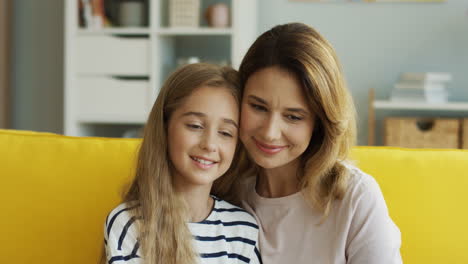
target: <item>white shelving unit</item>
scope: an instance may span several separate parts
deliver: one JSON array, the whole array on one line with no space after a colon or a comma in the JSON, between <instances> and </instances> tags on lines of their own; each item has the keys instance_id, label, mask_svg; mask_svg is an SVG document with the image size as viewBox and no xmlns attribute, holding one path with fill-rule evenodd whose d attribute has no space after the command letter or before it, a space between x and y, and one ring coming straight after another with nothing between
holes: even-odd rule
<instances>
[{"instance_id":1,"label":"white shelving unit","mask_svg":"<svg viewBox=\"0 0 468 264\"><path fill-rule=\"evenodd\" d=\"M372 88L369 92L368 122L368 145L373 146L375 143L375 126L376 128L375 111L378 110L398 110L421 111L435 111L465 113L465 111L468 115L468 102L450 102L437 104L433 103L413 102L397 102L389 100L375 100L375 93Z\"/></svg>"},{"instance_id":2,"label":"white shelving unit","mask_svg":"<svg viewBox=\"0 0 468 264\"><path fill-rule=\"evenodd\" d=\"M203 62L226 62L237 69L245 53L257 36L257 0L201 0L202 10L208 5L217 2L225 3L230 7L231 26L227 28L210 28L201 20L200 27L172 28L168 26L168 0L148 0L148 17L149 23L147 27L87 29L78 27L78 0L65 0L65 49L64 114L65 134L76 136L120 136L123 131L131 127L143 125L158 94L159 89L169 73L176 69L178 58L197 57Z\"/></svg>"}]
</instances>

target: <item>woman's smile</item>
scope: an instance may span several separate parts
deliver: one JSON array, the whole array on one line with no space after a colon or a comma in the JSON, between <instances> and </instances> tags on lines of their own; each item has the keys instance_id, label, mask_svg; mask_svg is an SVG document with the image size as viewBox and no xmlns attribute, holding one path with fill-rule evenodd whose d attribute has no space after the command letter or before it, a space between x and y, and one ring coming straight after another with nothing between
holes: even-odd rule
<instances>
[{"instance_id":1,"label":"woman's smile","mask_svg":"<svg viewBox=\"0 0 468 264\"><path fill-rule=\"evenodd\" d=\"M276 154L280 152L284 149L288 147L287 145L282 145L284 146L278 145L272 145L263 143L259 141L253 137L254 138L252 138L256 145L258 149L262 151L267 154L272 155Z\"/></svg>"}]
</instances>

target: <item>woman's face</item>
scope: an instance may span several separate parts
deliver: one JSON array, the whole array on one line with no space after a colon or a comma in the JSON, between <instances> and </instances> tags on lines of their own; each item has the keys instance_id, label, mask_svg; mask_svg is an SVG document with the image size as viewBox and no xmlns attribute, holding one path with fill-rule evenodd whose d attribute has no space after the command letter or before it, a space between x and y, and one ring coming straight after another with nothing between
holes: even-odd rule
<instances>
[{"instance_id":1,"label":"woman's face","mask_svg":"<svg viewBox=\"0 0 468 264\"><path fill-rule=\"evenodd\" d=\"M294 75L278 67L267 67L251 75L246 84L241 107L241 120L240 137L251 158L260 166L266 169L278 168L296 161L309 145L314 127L315 116L310 110L303 94L301 84Z\"/></svg>"},{"instance_id":2,"label":"woman's face","mask_svg":"<svg viewBox=\"0 0 468 264\"><path fill-rule=\"evenodd\" d=\"M238 123L239 115L238 104L227 88L203 86L194 91L177 110L172 113L168 123L168 146L170 158L175 168L175 181L178 186L211 186L212 182L225 173L230 166L235 152L238 135Z\"/></svg>"}]
</instances>

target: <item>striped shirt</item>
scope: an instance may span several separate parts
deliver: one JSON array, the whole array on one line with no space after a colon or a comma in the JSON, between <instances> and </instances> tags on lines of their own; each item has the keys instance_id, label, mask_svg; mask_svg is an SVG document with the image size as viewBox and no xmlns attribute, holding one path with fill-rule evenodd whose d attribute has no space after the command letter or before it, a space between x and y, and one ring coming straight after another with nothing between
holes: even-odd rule
<instances>
[{"instance_id":1,"label":"striped shirt","mask_svg":"<svg viewBox=\"0 0 468 264\"><path fill-rule=\"evenodd\" d=\"M199 255L199 263L206 264L216 264L221 263L225 264L246 263L256 264L261 263L261 259L258 249L258 236L259 228L254 217L244 210L218 198L213 197L215 202L213 209L208 217L204 221L193 223L188 223L188 227L194 237L194 249ZM128 207L126 203L122 203L109 213L104 226L104 240L106 251L107 260L109 264L143 264L142 254L137 235L137 226L136 222L140 221L138 217L133 216L128 212L134 207Z\"/></svg>"}]
</instances>

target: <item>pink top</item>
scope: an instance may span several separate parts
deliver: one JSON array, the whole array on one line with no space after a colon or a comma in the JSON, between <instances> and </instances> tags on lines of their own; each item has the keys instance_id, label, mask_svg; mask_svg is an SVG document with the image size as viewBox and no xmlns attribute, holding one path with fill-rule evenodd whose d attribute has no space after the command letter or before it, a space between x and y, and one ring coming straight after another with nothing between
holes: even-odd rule
<instances>
[{"instance_id":1,"label":"pink top","mask_svg":"<svg viewBox=\"0 0 468 264\"><path fill-rule=\"evenodd\" d=\"M371 176L352 166L348 166L351 171L350 185L343 199L334 202L327 220L319 226L322 215L308 205L300 192L285 197L275 198L265 198L258 195L255 190L255 177L251 177L247 182L248 194L243 203L245 208L256 216L260 229L259 240L260 252L264 263L271 264L279 263L310 264L314 263L341 264L387 264L402 263L400 252L401 236L399 229L390 218L386 204L377 182Z\"/></svg>"}]
</instances>

